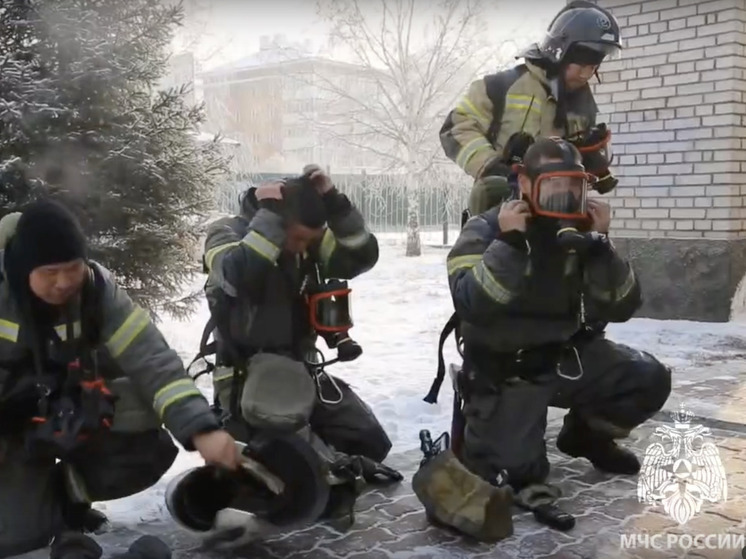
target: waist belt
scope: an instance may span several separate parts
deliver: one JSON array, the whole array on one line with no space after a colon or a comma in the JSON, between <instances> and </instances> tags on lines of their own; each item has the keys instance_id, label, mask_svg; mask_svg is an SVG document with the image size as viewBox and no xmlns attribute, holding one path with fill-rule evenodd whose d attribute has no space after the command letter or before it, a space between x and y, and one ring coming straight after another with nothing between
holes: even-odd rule
<instances>
[{"instance_id":1,"label":"waist belt","mask_svg":"<svg viewBox=\"0 0 746 559\"><path fill-rule=\"evenodd\" d=\"M497 371L496 380L506 380L513 377L528 379L548 373L554 373L563 378L570 380L578 380L583 374L583 367L580 354L583 345L596 336L596 332L591 329L582 329L565 342L555 342L509 352L497 352L488 348L467 344L465 348L465 365L474 367L476 372Z\"/></svg>"}]
</instances>

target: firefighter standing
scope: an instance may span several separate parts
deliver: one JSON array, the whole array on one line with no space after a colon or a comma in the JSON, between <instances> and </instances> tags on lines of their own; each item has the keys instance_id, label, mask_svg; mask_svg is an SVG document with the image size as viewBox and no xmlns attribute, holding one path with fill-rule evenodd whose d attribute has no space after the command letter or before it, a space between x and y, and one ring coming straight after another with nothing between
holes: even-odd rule
<instances>
[{"instance_id":1,"label":"firefighter standing","mask_svg":"<svg viewBox=\"0 0 746 559\"><path fill-rule=\"evenodd\" d=\"M576 0L564 7L552 21L542 42L532 46L523 54L524 64L474 81L461 101L449 114L440 132L440 139L445 154L475 180L469 199L469 213L477 216L512 195L508 179L511 173L511 163L518 161L532 139L540 137L558 136L573 140L580 146L592 147L600 142L589 140L594 133L598 109L588 83L603 61L617 56L622 46L618 21L607 11L585 0ZM600 176L594 189L605 194L615 188L617 181L607 168L595 169L586 163L586 170ZM608 143L608 130L601 124L601 137Z\"/></svg>"}]
</instances>

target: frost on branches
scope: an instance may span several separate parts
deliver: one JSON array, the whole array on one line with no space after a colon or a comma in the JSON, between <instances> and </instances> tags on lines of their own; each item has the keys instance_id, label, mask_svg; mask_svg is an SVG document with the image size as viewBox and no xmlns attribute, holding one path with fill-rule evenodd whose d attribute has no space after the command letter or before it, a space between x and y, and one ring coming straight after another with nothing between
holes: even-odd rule
<instances>
[{"instance_id":1,"label":"frost on branches","mask_svg":"<svg viewBox=\"0 0 746 559\"><path fill-rule=\"evenodd\" d=\"M201 108L185 106L180 91L157 92L157 84L166 69L168 42L181 17L180 7L165 7L151 0L27 0L0 4L0 25L4 32L0 48L0 190L0 205L5 214L46 193L63 198L77 210L92 241L92 256L115 272L120 282L137 302L154 312L162 309L182 316L192 308L196 295L182 296L186 284L200 268L196 250L199 241L196 223L209 209L215 181L225 171L227 162L220 154L217 141L199 146L192 137L203 118Z\"/></svg>"},{"instance_id":2,"label":"frost on branches","mask_svg":"<svg viewBox=\"0 0 746 559\"><path fill-rule=\"evenodd\" d=\"M487 53L483 43L485 2L481 0L441 0L434 2L418 0L317 0L318 12L331 28L331 44L341 49L350 62L350 79L357 87L346 87L319 73L314 74L314 85L327 91L328 103L323 107L315 125L332 140L342 142L376 156L381 171L398 174L407 199L407 256L419 256L421 252L420 225L420 199L422 191L431 187L426 178L441 164L446 163L439 140L439 130L448 112L455 104L469 82L482 72Z\"/></svg>"}]
</instances>

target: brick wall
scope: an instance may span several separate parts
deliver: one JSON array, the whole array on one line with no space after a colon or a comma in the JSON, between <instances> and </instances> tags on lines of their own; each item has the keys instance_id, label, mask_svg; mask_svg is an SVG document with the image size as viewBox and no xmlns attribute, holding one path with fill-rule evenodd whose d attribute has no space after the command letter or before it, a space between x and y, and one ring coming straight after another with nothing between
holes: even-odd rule
<instances>
[{"instance_id":1,"label":"brick wall","mask_svg":"<svg viewBox=\"0 0 746 559\"><path fill-rule=\"evenodd\" d=\"M609 197L615 212L614 228L617 236L626 237L733 238L746 236L746 59L746 0L596 0L597 4L609 9L620 21L625 47L621 59L604 63L600 71L602 83L595 85L594 90L601 113L599 122L608 122L612 130L616 162L614 170L620 181L615 193Z\"/></svg>"}]
</instances>

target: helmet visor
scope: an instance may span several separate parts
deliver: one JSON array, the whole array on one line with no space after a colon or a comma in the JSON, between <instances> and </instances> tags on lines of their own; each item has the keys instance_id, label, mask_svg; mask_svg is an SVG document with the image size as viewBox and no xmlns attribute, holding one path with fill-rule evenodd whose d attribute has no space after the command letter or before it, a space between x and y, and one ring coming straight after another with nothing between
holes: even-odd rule
<instances>
[{"instance_id":1,"label":"helmet visor","mask_svg":"<svg viewBox=\"0 0 746 559\"><path fill-rule=\"evenodd\" d=\"M594 51L600 56L603 61L619 59L621 56L621 48L615 37L611 34L608 34L608 42L584 42L586 41L575 43L578 45ZM606 40L603 37L602 41Z\"/></svg>"}]
</instances>

